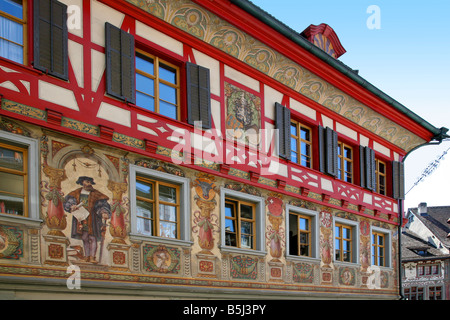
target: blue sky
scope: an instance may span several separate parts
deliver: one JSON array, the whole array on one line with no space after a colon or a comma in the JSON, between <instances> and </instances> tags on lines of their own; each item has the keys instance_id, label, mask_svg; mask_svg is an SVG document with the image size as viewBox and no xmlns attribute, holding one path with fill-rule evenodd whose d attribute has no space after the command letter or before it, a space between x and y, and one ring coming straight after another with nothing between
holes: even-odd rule
<instances>
[{"instance_id":1,"label":"blue sky","mask_svg":"<svg viewBox=\"0 0 450 320\"><path fill-rule=\"evenodd\" d=\"M450 90L450 6L449 0L408 1L404 0L345 0L341 1L331 0L314 1L292 0L250 0L255 4L294 30L301 32L311 24L326 23L334 29L347 52L338 59L350 67L359 70L359 75L436 127L450 127L450 100L446 97ZM450 206L450 151L434 172L414 187L406 196L405 208L416 207L421 202L427 202L429 206ZM408 156L405 163L406 173L405 187L408 191L421 175L424 169L450 147L450 140L438 146L429 146L419 149ZM368 29L367 22L375 13L366 11L372 5L379 7L380 29Z\"/></svg>"}]
</instances>

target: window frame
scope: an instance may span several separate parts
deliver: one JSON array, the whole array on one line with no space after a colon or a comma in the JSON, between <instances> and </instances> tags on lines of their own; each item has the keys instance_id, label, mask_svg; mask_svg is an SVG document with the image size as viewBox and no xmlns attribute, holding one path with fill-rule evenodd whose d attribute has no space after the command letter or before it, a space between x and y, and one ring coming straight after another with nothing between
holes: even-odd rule
<instances>
[{"instance_id":1,"label":"window frame","mask_svg":"<svg viewBox=\"0 0 450 320\"><path fill-rule=\"evenodd\" d=\"M354 148L350 145L344 142L339 140L338 142L337 149L338 149L337 153L337 157L338 165L336 169L337 171L337 175L336 177L340 180L353 184L355 179L354 175L355 169L355 152ZM345 170L346 166L345 167L346 163L350 163L351 165L350 178L351 181L347 181L346 176L347 171ZM351 158L349 158L345 157L345 148L347 148L351 150ZM340 165L342 167L339 167L339 163Z\"/></svg>"},{"instance_id":2,"label":"window frame","mask_svg":"<svg viewBox=\"0 0 450 320\"><path fill-rule=\"evenodd\" d=\"M28 9L28 0L22 0L22 12L23 18L21 19L7 13L3 11L0 11L0 16L20 24L23 26L22 32L23 32L22 36L23 40L23 45L13 42L8 39L4 39L7 41L21 46L23 50L23 57L22 62L18 62L10 59L6 57L0 57L1 58L7 59L16 63L27 65L28 63L28 26L29 22Z\"/></svg>"},{"instance_id":3,"label":"window frame","mask_svg":"<svg viewBox=\"0 0 450 320\"><path fill-rule=\"evenodd\" d=\"M290 142L292 142L293 138L296 142L297 150L298 150L297 155L297 161L292 161L292 154L294 152L291 146L291 150L289 160L302 166L308 168L313 169L313 131L311 127L306 125L299 121L291 118L291 122L289 128L290 129L294 123L296 127L297 133L298 135L296 136L292 134L291 129L290 132ZM304 128L309 131L310 141L302 139L301 134L301 129ZM309 149L310 155L303 155L302 150L302 144L306 144ZM302 156L309 158L309 166L302 164Z\"/></svg>"},{"instance_id":4,"label":"window frame","mask_svg":"<svg viewBox=\"0 0 450 320\"><path fill-rule=\"evenodd\" d=\"M376 191L377 193L382 195L387 196L387 183L386 183L388 178L387 169L387 163L384 161L377 158L375 159L376 163L375 169L376 183ZM384 173L380 173L379 166L380 164L384 165ZM384 184L382 185L381 186L380 179L382 177L384 177ZM381 191L381 187L383 187L383 192Z\"/></svg>"},{"instance_id":5,"label":"window frame","mask_svg":"<svg viewBox=\"0 0 450 320\"><path fill-rule=\"evenodd\" d=\"M138 240L150 240L156 242L188 246L192 245L191 236L191 215L190 186L190 181L188 178L176 176L171 174L135 165L130 165L129 169L130 201L130 221L131 227L130 238ZM151 180L158 180L159 182L177 185L179 186L180 203L179 212L179 238L177 239L163 237L152 235L152 236L139 233L137 227L137 207L136 180L138 175L140 176L144 176Z\"/></svg>"},{"instance_id":6,"label":"window frame","mask_svg":"<svg viewBox=\"0 0 450 320\"><path fill-rule=\"evenodd\" d=\"M160 98L159 84L161 83L175 89L176 91L176 104L166 102L176 107L176 118L174 119L168 116L165 117L178 121L181 121L181 67L178 65L172 63L156 54L153 54L145 50L135 47L135 61L138 56L142 56L145 58L153 60L154 70L154 74L152 75L138 69L136 63L135 64L134 72L135 80L135 102L136 106L144 110L157 113L158 115L165 116L160 113L160 102L162 101L167 102ZM154 103L154 112L143 106L139 106L137 103L138 84L137 75L139 74L154 81L154 97L153 95ZM175 69L176 83L174 84L167 81L159 77L159 70L160 64L166 65L171 68Z\"/></svg>"},{"instance_id":7,"label":"window frame","mask_svg":"<svg viewBox=\"0 0 450 320\"><path fill-rule=\"evenodd\" d=\"M40 176L40 161L36 161L36 159L40 159L39 148L39 144L37 140L3 131L0 130L0 141L4 144L12 143L13 146L18 145L27 150L27 162L28 166L27 179L27 213L22 216L0 213L1 219L17 222L18 221L27 221L31 223L36 223L40 224L42 221L40 218L39 186Z\"/></svg>"},{"instance_id":8,"label":"window frame","mask_svg":"<svg viewBox=\"0 0 450 320\"><path fill-rule=\"evenodd\" d=\"M360 264L359 257L359 242L360 237L359 232L359 222L351 220L335 217L333 220L333 262L340 264L345 264L358 265ZM341 225L346 227L351 228L352 241L351 244L351 257L350 261L344 261L336 259L336 249L335 245L336 241L336 225Z\"/></svg>"},{"instance_id":9,"label":"window frame","mask_svg":"<svg viewBox=\"0 0 450 320\"><path fill-rule=\"evenodd\" d=\"M370 262L372 266L372 256L373 240L372 235L375 233L384 235L384 265L378 267L383 268L392 269L392 231L387 229L382 228L373 226L371 226L370 234L371 254L370 252L371 256ZM376 266L378 266L377 263Z\"/></svg>"},{"instance_id":10,"label":"window frame","mask_svg":"<svg viewBox=\"0 0 450 320\"><path fill-rule=\"evenodd\" d=\"M254 249L242 248L235 247L226 245L225 237L226 233L225 228L221 228L221 240L220 249L223 251L256 255L266 255L265 247L265 203L262 197L233 190L222 187L220 191L221 225L225 226L225 206L227 198L240 200L243 202L252 203L255 207L255 226L254 231L255 245Z\"/></svg>"},{"instance_id":11,"label":"window frame","mask_svg":"<svg viewBox=\"0 0 450 320\"><path fill-rule=\"evenodd\" d=\"M286 236L286 257L291 260L311 260L318 261L320 260L319 245L319 225L318 212L311 210L294 206L286 203L286 230L288 230L288 234ZM310 227L311 231L310 240L310 256L306 256L296 255L290 254L290 249L291 241L289 236L291 216L292 212L294 215L308 217L310 220Z\"/></svg>"},{"instance_id":12,"label":"window frame","mask_svg":"<svg viewBox=\"0 0 450 320\"><path fill-rule=\"evenodd\" d=\"M232 233L236 235L236 246L229 245L227 246L245 249L252 249L256 248L256 204L251 202L245 201L238 199L227 197L225 200L225 208L229 204L233 205L234 210L234 214L231 218L225 215L225 223L227 220L234 221L235 232L228 232L225 228L225 241L227 237L227 233ZM250 247L244 247L242 244L242 237L244 234L242 231L242 222L247 222L251 224L252 228L252 232L244 235L249 235L252 239ZM242 208L241 205L245 205L252 208L252 219L242 217L241 212Z\"/></svg>"},{"instance_id":13,"label":"window frame","mask_svg":"<svg viewBox=\"0 0 450 320\"><path fill-rule=\"evenodd\" d=\"M141 176L137 174L136 181L152 184L153 188L153 200L142 197L136 196L137 200L143 201L146 203L151 203L153 207L153 218L148 218L139 216L139 218L143 218L151 221L152 225L152 235L157 237L173 239L180 239L180 186L178 185L159 180ZM166 220L161 220L160 216L160 212L159 205L161 204L170 206L176 208L176 219L175 221L177 238L164 237L161 235L160 222ZM170 187L176 189L176 203L170 203L159 199L160 187L161 185ZM168 221L172 223L174 221Z\"/></svg>"}]
</instances>

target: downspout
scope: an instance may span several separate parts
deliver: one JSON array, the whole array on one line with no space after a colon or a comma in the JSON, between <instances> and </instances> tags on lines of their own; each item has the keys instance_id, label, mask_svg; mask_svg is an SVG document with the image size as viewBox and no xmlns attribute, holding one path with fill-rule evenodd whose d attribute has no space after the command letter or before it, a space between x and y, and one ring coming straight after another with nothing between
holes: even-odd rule
<instances>
[{"instance_id":1,"label":"downspout","mask_svg":"<svg viewBox=\"0 0 450 320\"><path fill-rule=\"evenodd\" d=\"M403 213L403 200L398 198L398 202L400 217L400 222L398 226L398 262L399 260L398 266L398 270L399 292L400 300L406 300L403 294L402 285L402 260L401 247L402 249L401 241L402 235ZM437 145L441 144L444 140L450 137L447 133L448 129L446 128L440 128L439 134L435 135L431 141L427 142L416 147L407 152L406 156L402 158L402 163L404 163L407 157L414 151L424 146Z\"/></svg>"}]
</instances>

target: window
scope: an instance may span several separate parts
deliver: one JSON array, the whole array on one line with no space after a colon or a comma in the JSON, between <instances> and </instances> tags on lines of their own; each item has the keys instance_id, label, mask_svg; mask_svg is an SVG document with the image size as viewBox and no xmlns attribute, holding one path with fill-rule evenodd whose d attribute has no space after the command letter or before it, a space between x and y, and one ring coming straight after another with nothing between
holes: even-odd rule
<instances>
[{"instance_id":1,"label":"window","mask_svg":"<svg viewBox=\"0 0 450 320\"><path fill-rule=\"evenodd\" d=\"M190 240L190 208L189 179L177 176L163 172L137 166L131 164L130 171L131 222L131 236L135 237L144 238L150 237L155 241L181 241L187 244Z\"/></svg>"},{"instance_id":2,"label":"window","mask_svg":"<svg viewBox=\"0 0 450 320\"><path fill-rule=\"evenodd\" d=\"M412 287L410 288L405 288L404 291L405 298L409 300L424 300L423 289L424 288Z\"/></svg>"},{"instance_id":3,"label":"window","mask_svg":"<svg viewBox=\"0 0 450 320\"><path fill-rule=\"evenodd\" d=\"M385 239L385 235L382 233L376 232L372 232L372 265L382 266L386 266L386 258L385 243L386 243Z\"/></svg>"},{"instance_id":4,"label":"window","mask_svg":"<svg viewBox=\"0 0 450 320\"><path fill-rule=\"evenodd\" d=\"M26 25L26 1L20 0L0 0L0 56L22 64L26 64Z\"/></svg>"},{"instance_id":5,"label":"window","mask_svg":"<svg viewBox=\"0 0 450 320\"><path fill-rule=\"evenodd\" d=\"M34 0L34 59L33 64L35 68L49 74L60 78L66 80L68 79L68 40L67 17L67 6L56 0Z\"/></svg>"},{"instance_id":6,"label":"window","mask_svg":"<svg viewBox=\"0 0 450 320\"><path fill-rule=\"evenodd\" d=\"M291 255L304 256L310 257L312 252L311 247L312 247L311 222L311 217L306 216L295 213L290 213L289 219L290 223L289 235L290 239L289 254Z\"/></svg>"},{"instance_id":7,"label":"window","mask_svg":"<svg viewBox=\"0 0 450 320\"><path fill-rule=\"evenodd\" d=\"M13 145L0 143L0 213L4 213L21 216L28 216L28 179L27 174L28 170L27 159L27 149Z\"/></svg>"},{"instance_id":8,"label":"window","mask_svg":"<svg viewBox=\"0 0 450 320\"><path fill-rule=\"evenodd\" d=\"M442 300L442 287L429 287L429 300Z\"/></svg>"},{"instance_id":9,"label":"window","mask_svg":"<svg viewBox=\"0 0 450 320\"><path fill-rule=\"evenodd\" d=\"M232 190L225 188L221 188L221 225L226 226L221 229L221 249L226 251L245 252L255 254L265 254L264 228L265 224L265 207L263 198L245 193Z\"/></svg>"},{"instance_id":10,"label":"window","mask_svg":"<svg viewBox=\"0 0 450 320\"><path fill-rule=\"evenodd\" d=\"M318 212L286 204L286 228L288 231L286 242L287 250L287 256L291 258L319 258L318 245L319 242L318 237Z\"/></svg>"},{"instance_id":11,"label":"window","mask_svg":"<svg viewBox=\"0 0 450 320\"><path fill-rule=\"evenodd\" d=\"M179 119L180 105L180 75L179 68L155 56L145 53L141 51L137 51L135 56L136 74L136 105L151 111L155 112L173 119Z\"/></svg>"},{"instance_id":12,"label":"window","mask_svg":"<svg viewBox=\"0 0 450 320\"><path fill-rule=\"evenodd\" d=\"M335 224L335 260L345 262L353 262L353 242L352 227L341 224Z\"/></svg>"},{"instance_id":13,"label":"window","mask_svg":"<svg viewBox=\"0 0 450 320\"><path fill-rule=\"evenodd\" d=\"M150 179L139 175L136 177L137 227L138 233L151 236L155 236L168 238L179 239L180 201L179 186Z\"/></svg>"},{"instance_id":14,"label":"window","mask_svg":"<svg viewBox=\"0 0 450 320\"><path fill-rule=\"evenodd\" d=\"M379 194L386 195L386 163L378 159L376 159L376 190Z\"/></svg>"},{"instance_id":15,"label":"window","mask_svg":"<svg viewBox=\"0 0 450 320\"><path fill-rule=\"evenodd\" d=\"M255 204L238 200L227 198L225 202L225 244L228 246L250 249L255 249Z\"/></svg>"},{"instance_id":16,"label":"window","mask_svg":"<svg viewBox=\"0 0 450 320\"><path fill-rule=\"evenodd\" d=\"M337 152L338 158L338 163L337 167L338 173L337 177L342 180L352 183L353 181L353 148L348 145L342 142L338 142Z\"/></svg>"},{"instance_id":17,"label":"window","mask_svg":"<svg viewBox=\"0 0 450 320\"><path fill-rule=\"evenodd\" d=\"M297 121L291 120L290 132L291 136L290 138L291 148L291 155L290 157L291 161L298 163L305 167L312 168L312 133L310 128L301 124Z\"/></svg>"},{"instance_id":18,"label":"window","mask_svg":"<svg viewBox=\"0 0 450 320\"><path fill-rule=\"evenodd\" d=\"M106 93L111 96L127 103L135 104L140 107L180 121L182 116L181 107L181 71L180 67L166 61L159 57L135 48L135 40L133 35L107 22L105 28L106 74ZM209 69L191 63L186 61L186 80L187 122L193 125L197 121L201 121L203 129L209 129L212 125L211 115L210 84Z\"/></svg>"},{"instance_id":19,"label":"window","mask_svg":"<svg viewBox=\"0 0 450 320\"><path fill-rule=\"evenodd\" d=\"M39 158L38 143L36 140L2 131L0 131L0 214L11 219L25 219L29 221L35 220L39 222L39 163L35 160Z\"/></svg>"}]
</instances>

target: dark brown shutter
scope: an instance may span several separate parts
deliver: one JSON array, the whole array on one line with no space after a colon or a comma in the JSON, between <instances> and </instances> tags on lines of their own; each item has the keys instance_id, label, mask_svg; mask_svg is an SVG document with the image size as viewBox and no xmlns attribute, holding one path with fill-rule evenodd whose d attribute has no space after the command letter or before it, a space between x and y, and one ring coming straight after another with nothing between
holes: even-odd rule
<instances>
[{"instance_id":1,"label":"dark brown shutter","mask_svg":"<svg viewBox=\"0 0 450 320\"><path fill-rule=\"evenodd\" d=\"M371 148L367 147L360 146L360 177L361 187L374 191L376 190L376 171L375 152Z\"/></svg>"},{"instance_id":2,"label":"dark brown shutter","mask_svg":"<svg viewBox=\"0 0 450 320\"><path fill-rule=\"evenodd\" d=\"M67 18L67 6L59 1L53 0L34 0L34 59L33 64L35 68L44 72L68 81L68 41Z\"/></svg>"},{"instance_id":3,"label":"dark brown shutter","mask_svg":"<svg viewBox=\"0 0 450 320\"><path fill-rule=\"evenodd\" d=\"M276 127L278 131L279 157L284 158L290 161L291 155L291 139L290 134L291 114L289 109L279 103L275 103Z\"/></svg>"},{"instance_id":4,"label":"dark brown shutter","mask_svg":"<svg viewBox=\"0 0 450 320\"><path fill-rule=\"evenodd\" d=\"M338 176L338 154L337 156L338 140L337 133L328 127L325 128L319 125L319 151L320 171L329 175L334 176Z\"/></svg>"},{"instance_id":5,"label":"dark brown shutter","mask_svg":"<svg viewBox=\"0 0 450 320\"><path fill-rule=\"evenodd\" d=\"M212 127L211 112L210 83L210 76L209 69L187 62L186 65L187 81L188 123L194 125L194 122L201 121L203 129L209 129Z\"/></svg>"},{"instance_id":6,"label":"dark brown shutter","mask_svg":"<svg viewBox=\"0 0 450 320\"><path fill-rule=\"evenodd\" d=\"M393 171L392 169L393 175L393 198L398 199L402 199L402 201L405 197L404 182L404 166L403 162L393 161Z\"/></svg>"},{"instance_id":7,"label":"dark brown shutter","mask_svg":"<svg viewBox=\"0 0 450 320\"><path fill-rule=\"evenodd\" d=\"M134 37L125 31L118 28L109 23L105 23L105 31L106 71L106 92L110 95L130 103L135 103L135 64L134 60L135 54L134 41Z\"/></svg>"}]
</instances>

